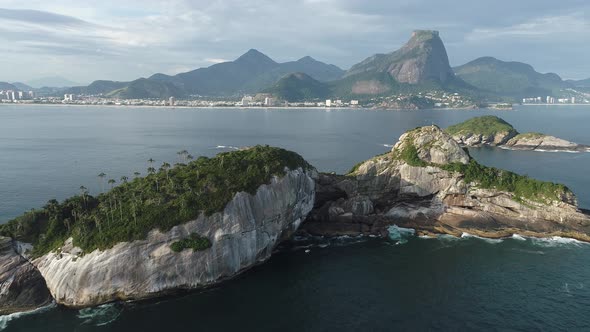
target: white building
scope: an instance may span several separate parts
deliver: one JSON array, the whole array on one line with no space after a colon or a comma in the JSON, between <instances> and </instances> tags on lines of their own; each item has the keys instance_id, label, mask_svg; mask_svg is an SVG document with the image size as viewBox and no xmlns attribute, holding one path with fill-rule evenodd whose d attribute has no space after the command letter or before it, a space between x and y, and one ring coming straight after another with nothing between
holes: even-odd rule
<instances>
[{"instance_id":1,"label":"white building","mask_svg":"<svg viewBox=\"0 0 590 332\"><path fill-rule=\"evenodd\" d=\"M351 106L357 106L359 105L359 101L357 100L351 100L350 103Z\"/></svg>"},{"instance_id":2,"label":"white building","mask_svg":"<svg viewBox=\"0 0 590 332\"><path fill-rule=\"evenodd\" d=\"M170 106L174 106L176 103L175 97L171 96L169 99L169 104Z\"/></svg>"},{"instance_id":3,"label":"white building","mask_svg":"<svg viewBox=\"0 0 590 332\"><path fill-rule=\"evenodd\" d=\"M576 101L575 97L572 97L571 99L571 103L574 104L575 104Z\"/></svg>"},{"instance_id":4,"label":"white building","mask_svg":"<svg viewBox=\"0 0 590 332\"><path fill-rule=\"evenodd\" d=\"M241 103L241 105L244 106L249 106L253 103L254 99L252 96L246 95L242 98Z\"/></svg>"},{"instance_id":5,"label":"white building","mask_svg":"<svg viewBox=\"0 0 590 332\"><path fill-rule=\"evenodd\" d=\"M331 107L332 105L332 100L328 99L325 101L325 106L327 107Z\"/></svg>"},{"instance_id":6,"label":"white building","mask_svg":"<svg viewBox=\"0 0 590 332\"><path fill-rule=\"evenodd\" d=\"M274 106L275 102L275 100L274 99L270 97L266 97L264 101L264 105L267 106Z\"/></svg>"}]
</instances>

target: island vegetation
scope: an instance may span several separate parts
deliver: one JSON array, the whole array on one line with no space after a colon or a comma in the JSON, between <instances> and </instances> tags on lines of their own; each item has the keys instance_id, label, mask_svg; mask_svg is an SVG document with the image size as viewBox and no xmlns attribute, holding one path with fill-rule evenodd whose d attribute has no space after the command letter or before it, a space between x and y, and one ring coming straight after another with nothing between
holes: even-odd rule
<instances>
[{"instance_id":1,"label":"island vegetation","mask_svg":"<svg viewBox=\"0 0 590 332\"><path fill-rule=\"evenodd\" d=\"M467 134L476 134L490 137L500 133L505 133L513 135L519 134L518 133L515 128L510 124L504 120L496 116L483 116L479 117L476 117L455 125L451 126L446 129L446 132L452 135Z\"/></svg>"},{"instance_id":2,"label":"island vegetation","mask_svg":"<svg viewBox=\"0 0 590 332\"><path fill-rule=\"evenodd\" d=\"M114 179L107 180L106 173L99 174L100 180L110 186L110 190L95 197L89 194L84 186L80 188L80 194L60 202L51 199L42 209L34 209L5 224L0 225L0 235L9 236L15 239L33 244L33 256L40 256L60 247L66 239L73 237L73 244L88 252L98 249L107 249L120 242L145 239L149 231L156 229L166 231L176 225L195 219L202 213L209 215L222 210L237 192L245 192L254 194L259 186L269 183L272 177L285 175L286 169L311 169L310 165L298 154L283 149L265 146L258 146L247 149L219 154L213 158L201 157L191 162L187 152L181 153L186 162L173 166L164 162L157 171L153 166L154 160L150 159L147 177L139 177L137 171L133 180L123 176L117 187ZM208 241L195 234L174 244L172 249L180 251L185 248L201 249L207 247Z\"/></svg>"},{"instance_id":3,"label":"island vegetation","mask_svg":"<svg viewBox=\"0 0 590 332\"><path fill-rule=\"evenodd\" d=\"M468 183L476 183L480 188L487 189L494 189L513 193L516 201L522 202L525 200L529 200L545 204L555 201L560 201L567 195L572 195L572 192L565 185L549 182L541 181L522 175L496 168L482 165L470 156L470 160L467 164L457 163L452 163L440 165L426 162L420 158L418 149L414 144L410 136L403 146L399 149L391 153L393 158L404 162L411 166L420 167L434 166L450 172L457 172L461 174L464 180ZM468 149L464 148L468 155Z\"/></svg>"}]
</instances>

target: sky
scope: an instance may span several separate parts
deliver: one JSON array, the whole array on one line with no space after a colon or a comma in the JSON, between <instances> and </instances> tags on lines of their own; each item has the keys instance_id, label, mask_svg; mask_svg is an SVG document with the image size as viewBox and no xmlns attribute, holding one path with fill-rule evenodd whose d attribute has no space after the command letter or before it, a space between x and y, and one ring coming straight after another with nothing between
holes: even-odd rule
<instances>
[{"instance_id":1,"label":"sky","mask_svg":"<svg viewBox=\"0 0 590 332\"><path fill-rule=\"evenodd\" d=\"M520 61L532 64L539 72L555 72L565 78L581 79L590 77L590 1L586 0L261 0L76 0L0 0L0 81L30 81L44 77L61 76L76 82L87 83L97 79L130 80L160 72L174 74L237 58L253 47L280 62L294 60L309 55L318 60L337 65L345 69L373 54L391 52L403 45L414 29L430 29L439 30L453 66L463 64L481 56L493 56L503 60Z\"/></svg>"}]
</instances>

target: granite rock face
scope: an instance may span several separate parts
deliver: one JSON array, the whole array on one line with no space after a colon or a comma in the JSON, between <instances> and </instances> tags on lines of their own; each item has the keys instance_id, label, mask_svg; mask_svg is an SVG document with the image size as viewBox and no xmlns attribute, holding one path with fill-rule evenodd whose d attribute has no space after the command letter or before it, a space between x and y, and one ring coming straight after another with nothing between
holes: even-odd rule
<instances>
[{"instance_id":1,"label":"granite rock face","mask_svg":"<svg viewBox=\"0 0 590 332\"><path fill-rule=\"evenodd\" d=\"M269 258L276 245L296 231L313 207L315 194L314 171L304 171L299 169L290 171L282 178L275 177L270 184L259 187L255 195L237 193L223 211L209 216L202 215L197 219L175 227L164 233L154 230L150 232L146 240L120 243L107 250L81 254L80 249L72 246L71 240L67 241L60 252L53 252L32 261L45 278L48 287L57 303L72 307L86 307L117 300L139 300L181 290L208 286L233 276ZM186 249L181 252L175 252L169 247L176 241L188 237L193 232L209 238L212 244L211 248L201 251Z\"/></svg>"},{"instance_id":2,"label":"granite rock face","mask_svg":"<svg viewBox=\"0 0 590 332\"><path fill-rule=\"evenodd\" d=\"M366 73L387 73L399 83L418 84L430 81L435 81L443 83L455 78L452 68L450 67L447 53L443 43L439 36L438 31L422 30L418 30L413 32L411 39L401 49L389 54L378 54L373 56L354 66L347 72L346 76L351 76Z\"/></svg>"},{"instance_id":3,"label":"granite rock face","mask_svg":"<svg viewBox=\"0 0 590 332\"><path fill-rule=\"evenodd\" d=\"M499 146L504 145L514 137L516 136L517 132L498 132L492 135L487 135L471 133L453 135L453 139L458 143L462 145L471 147L490 146Z\"/></svg>"},{"instance_id":4,"label":"granite rock face","mask_svg":"<svg viewBox=\"0 0 590 332\"><path fill-rule=\"evenodd\" d=\"M45 281L37 269L26 259L17 252L17 245L11 238L0 237L0 315L10 314L16 312L29 311L48 304L53 300L46 285Z\"/></svg>"},{"instance_id":5,"label":"granite rock face","mask_svg":"<svg viewBox=\"0 0 590 332\"><path fill-rule=\"evenodd\" d=\"M590 242L590 216L578 210L575 196L567 190L557 199L541 202L517 199L514 193L480 188L477 183L466 183L462 174L445 170L437 165L456 162L463 163L469 162L469 157L452 138L436 126L419 128L402 135L391 153L376 157L363 163L353 172L347 176L322 174L318 181L316 206L303 226L301 231L316 235L352 235L367 234L382 235L387 234L387 227L393 224L414 228L423 233L446 233L457 235L467 232L488 237L510 236L514 233L533 236L567 236ZM413 166L399 158L400 151L409 144L414 144L420 159L425 162L427 166Z\"/></svg>"},{"instance_id":6,"label":"granite rock face","mask_svg":"<svg viewBox=\"0 0 590 332\"><path fill-rule=\"evenodd\" d=\"M533 150L556 151L590 151L590 147L578 144L562 139L553 136L533 133L529 133L525 134L521 134L511 139L504 144L505 147L517 150Z\"/></svg>"}]
</instances>

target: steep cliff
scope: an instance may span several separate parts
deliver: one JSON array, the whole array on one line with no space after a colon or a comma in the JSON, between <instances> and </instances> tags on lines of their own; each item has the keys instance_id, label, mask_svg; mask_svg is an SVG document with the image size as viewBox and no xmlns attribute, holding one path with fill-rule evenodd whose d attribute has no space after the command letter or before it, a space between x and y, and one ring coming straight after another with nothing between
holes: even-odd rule
<instances>
[{"instance_id":1,"label":"steep cliff","mask_svg":"<svg viewBox=\"0 0 590 332\"><path fill-rule=\"evenodd\" d=\"M478 165L451 137L436 126L415 129L403 135L390 153L379 156L358 165L347 177L323 174L318 181L316 206L301 231L317 235L332 235L385 234L389 226L394 224L417 229L421 233L447 233L459 236L464 232L490 237L510 236L515 233L540 237L557 235L573 237L586 241L590 241L590 217L578 210L575 197L566 187L556 184L538 181L509 172Z\"/></svg>"},{"instance_id":2,"label":"steep cliff","mask_svg":"<svg viewBox=\"0 0 590 332\"><path fill-rule=\"evenodd\" d=\"M389 54L377 54L352 67L345 75L348 76L369 72L387 72L399 83L419 84L431 80L444 83L455 77L449 63L448 56L443 43L439 36L438 31L418 30L414 31L409 41L401 49Z\"/></svg>"},{"instance_id":3,"label":"steep cliff","mask_svg":"<svg viewBox=\"0 0 590 332\"><path fill-rule=\"evenodd\" d=\"M269 258L275 246L294 232L312 208L314 199L314 182L309 173L300 169L291 171L281 178L274 178L270 184L261 186L254 195L238 193L223 211L209 216L202 215L195 220L173 227L169 232L151 231L146 240L120 243L109 249L94 251L80 256L80 249L73 246L70 240L60 249L33 261L45 279L52 295L58 303L74 307L90 306L117 300L134 300L148 298L182 289L187 289L207 286L231 277ZM171 249L172 243L188 237L194 233L210 238L211 248L198 251L187 249L177 252Z\"/></svg>"},{"instance_id":4,"label":"steep cliff","mask_svg":"<svg viewBox=\"0 0 590 332\"><path fill-rule=\"evenodd\" d=\"M43 277L31 263L17 252L17 246L15 242L9 238L4 237L0 237L0 315L4 315L16 312L32 310L50 303L52 299Z\"/></svg>"}]
</instances>

